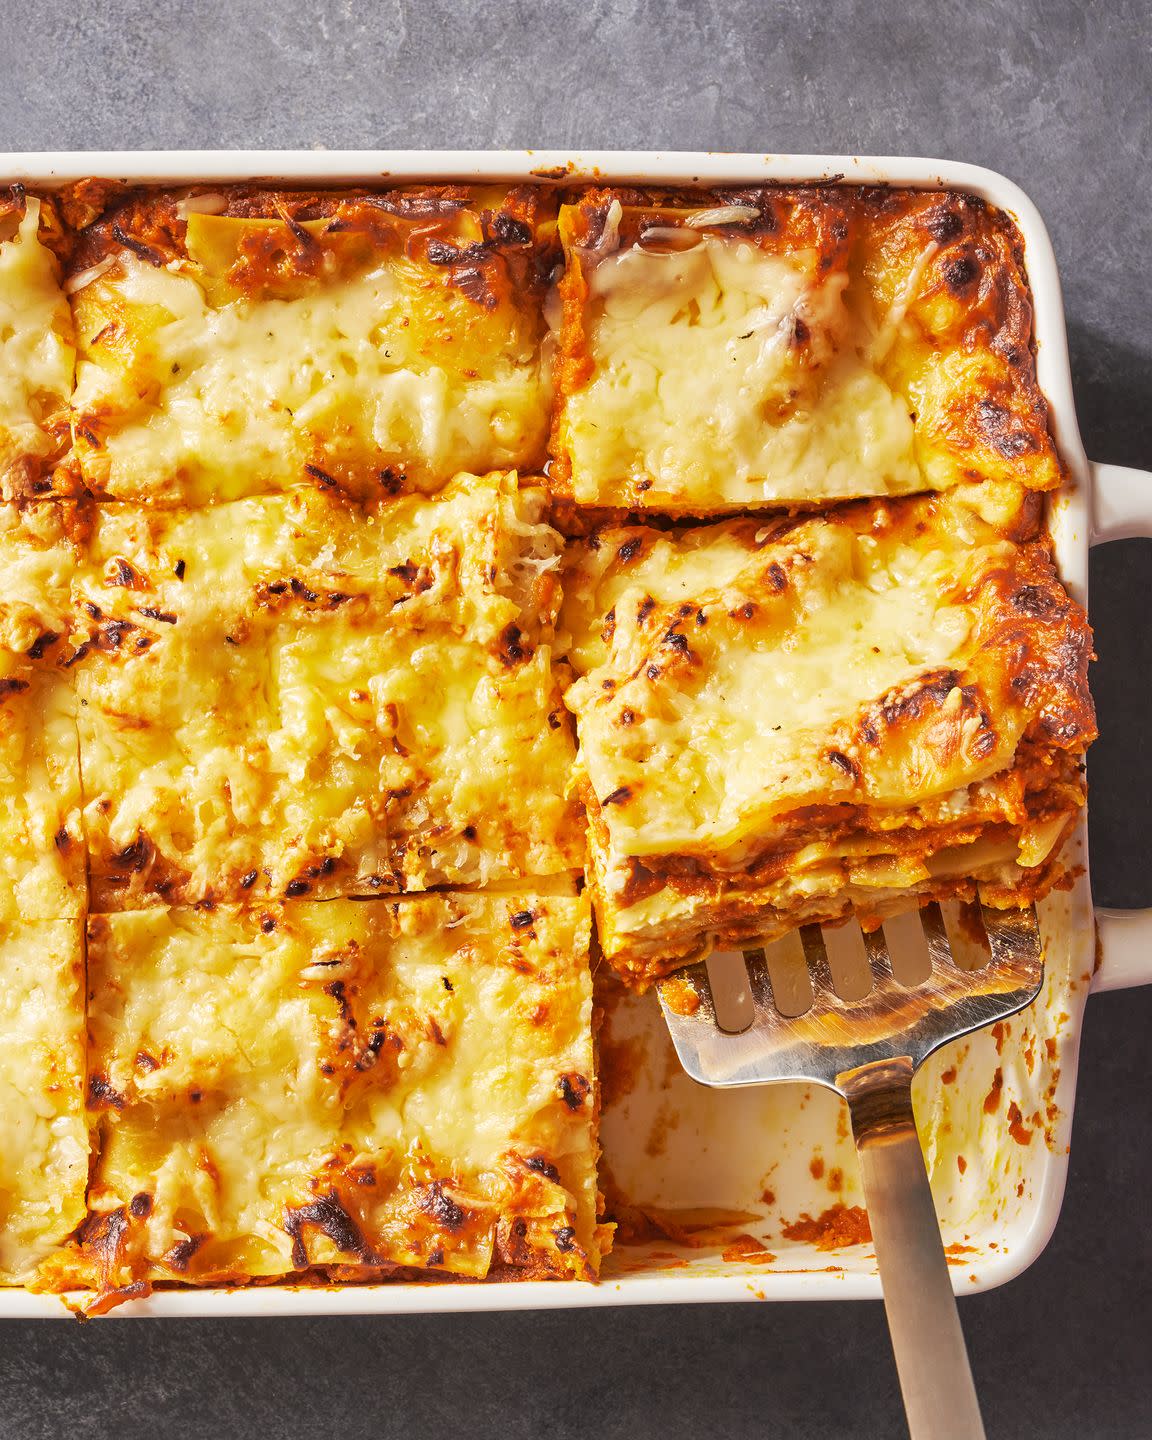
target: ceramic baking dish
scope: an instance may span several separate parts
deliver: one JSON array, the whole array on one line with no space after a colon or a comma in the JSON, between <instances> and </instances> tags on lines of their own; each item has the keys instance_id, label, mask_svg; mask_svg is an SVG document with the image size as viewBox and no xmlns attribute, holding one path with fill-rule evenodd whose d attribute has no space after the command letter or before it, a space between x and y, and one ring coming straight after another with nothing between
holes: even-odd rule
<instances>
[{"instance_id":1,"label":"ceramic baking dish","mask_svg":"<svg viewBox=\"0 0 1152 1440\"><path fill-rule=\"evenodd\" d=\"M652 996L610 1005L602 1038L607 1081L603 1133L606 1184L648 1217L646 1242L618 1245L599 1285L536 1282L485 1285L440 1283L165 1291L115 1310L116 1315L208 1316L422 1312L716 1301L879 1298L872 1247L851 1240L852 1207L862 1203L845 1110L832 1092L789 1086L726 1092L699 1089L679 1073ZM2 154L0 179L49 187L90 175L159 183L250 181L310 185L458 180L610 181L755 184L812 180L954 189L975 193L1008 212L1020 227L1034 300L1038 372L1070 483L1050 500L1049 520L1061 573L1073 595L1085 600L1090 544L1152 532L1152 474L1088 463L1075 416L1059 280L1051 244L1037 209L1016 185L994 172L963 164L919 159L658 152L204 152ZM1020 1273L1042 1250L1057 1220L1065 1182L1080 1028L1089 990L1152 982L1152 912L1092 911L1084 826L1072 843L1084 872L1073 890L1042 905L1049 968L1042 998L997 1033L937 1053L917 1078L917 1113L957 1293L992 1287ZM60 1298L0 1290L0 1318L62 1315Z\"/></svg>"}]
</instances>

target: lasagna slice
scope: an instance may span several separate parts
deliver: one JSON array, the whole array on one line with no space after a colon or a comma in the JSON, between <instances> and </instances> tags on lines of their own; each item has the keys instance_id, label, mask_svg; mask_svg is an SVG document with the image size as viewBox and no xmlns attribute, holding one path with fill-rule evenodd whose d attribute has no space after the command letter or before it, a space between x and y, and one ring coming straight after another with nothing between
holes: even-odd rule
<instances>
[{"instance_id":1,"label":"lasagna slice","mask_svg":"<svg viewBox=\"0 0 1152 1440\"><path fill-rule=\"evenodd\" d=\"M66 447L69 432L68 403L72 387L75 356L69 307L61 287L59 260L46 241L59 236L59 224L51 205L16 185L0 193L0 500L26 499L54 489L53 469Z\"/></svg>"},{"instance_id":2,"label":"lasagna slice","mask_svg":"<svg viewBox=\"0 0 1152 1440\"><path fill-rule=\"evenodd\" d=\"M57 1289L80 1285L98 1290L97 1310L160 1283L227 1284L312 1271L341 1281L407 1277L592 1279L599 1260L588 906L573 895L520 890L499 895L447 894L389 902L331 901L148 911L94 918L89 922L90 1100L99 1140L86 1217L70 1252L45 1270L43 1283Z\"/></svg>"},{"instance_id":3,"label":"lasagna slice","mask_svg":"<svg viewBox=\"0 0 1152 1440\"><path fill-rule=\"evenodd\" d=\"M624 190L590 191L559 214L564 249L552 471L555 493L583 505L651 509L689 515L916 492L988 477L1044 490L1058 485L1061 473L1034 373L1030 304L1018 236L1006 217L971 197L945 192L867 191L846 187L766 188L736 193L670 194Z\"/></svg>"},{"instance_id":4,"label":"lasagna slice","mask_svg":"<svg viewBox=\"0 0 1152 1440\"><path fill-rule=\"evenodd\" d=\"M84 1219L90 1143L85 1112L85 1052L83 927L82 920L22 920L0 924L0 1284L31 1282L38 1268Z\"/></svg>"},{"instance_id":5,"label":"lasagna slice","mask_svg":"<svg viewBox=\"0 0 1152 1440\"><path fill-rule=\"evenodd\" d=\"M590 818L591 876L603 951L627 979L642 984L671 969L702 945L772 938L802 923L837 921L853 909L868 924L905 895L971 898L977 883L986 902L1008 906L1040 897L1064 876L1059 852L1083 802L1082 757L1096 730L1086 677L1092 642L1084 614L1062 589L1037 526L1038 498L1009 485L986 483L922 497L860 502L813 517L732 520L678 532L627 526L597 531L570 552L564 620L579 678L565 697L578 719L579 760Z\"/></svg>"},{"instance_id":6,"label":"lasagna slice","mask_svg":"<svg viewBox=\"0 0 1152 1440\"><path fill-rule=\"evenodd\" d=\"M70 585L85 540L87 521L83 508L69 499L0 503L0 795L0 927L28 922L81 918L87 901L75 695L68 670L76 658L76 638L70 610Z\"/></svg>"},{"instance_id":7,"label":"lasagna slice","mask_svg":"<svg viewBox=\"0 0 1152 1440\"><path fill-rule=\"evenodd\" d=\"M447 186L421 190L357 194L265 192L242 189L200 193L152 192L127 200L83 233L73 263L74 304L79 352L73 423L76 451L86 484L98 496L196 505L305 484L340 489L361 497L436 488L458 471L542 464L549 405L541 360L543 286L551 264L555 219L542 190Z\"/></svg>"},{"instance_id":8,"label":"lasagna slice","mask_svg":"<svg viewBox=\"0 0 1152 1440\"><path fill-rule=\"evenodd\" d=\"M434 499L416 495L360 506L333 492L306 489L191 511L118 504L102 505L74 606L88 627L76 676L94 909L104 910L241 898L364 895L555 874L580 868L584 850L577 803L568 793L574 745L550 658L561 538L543 522L544 493L499 472L485 477L460 476Z\"/></svg>"}]
</instances>

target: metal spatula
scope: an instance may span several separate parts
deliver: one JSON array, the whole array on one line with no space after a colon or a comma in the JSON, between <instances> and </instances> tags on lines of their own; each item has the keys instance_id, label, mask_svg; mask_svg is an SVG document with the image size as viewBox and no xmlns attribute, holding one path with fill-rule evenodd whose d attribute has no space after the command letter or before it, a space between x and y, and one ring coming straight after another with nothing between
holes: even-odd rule
<instances>
[{"instance_id":1,"label":"metal spatula","mask_svg":"<svg viewBox=\"0 0 1152 1440\"><path fill-rule=\"evenodd\" d=\"M729 1087L789 1080L821 1083L848 1099L889 1325L912 1440L970 1440L985 1434L912 1111L911 1084L915 1069L938 1047L1019 1011L1037 996L1043 980L1043 952L1034 909L1001 911L980 905L989 954L981 968L963 968L955 960L940 908L930 904L863 938L872 983L866 992L831 964L825 934L812 925L799 931L810 986L802 968L783 964L782 943L745 951L737 986L712 987L706 962L681 970L658 986L662 1009L680 1061L690 1077L708 1086ZM919 983L903 983L899 931L910 923L922 927L931 967L921 966ZM843 950L843 929L827 934L833 949Z\"/></svg>"}]
</instances>

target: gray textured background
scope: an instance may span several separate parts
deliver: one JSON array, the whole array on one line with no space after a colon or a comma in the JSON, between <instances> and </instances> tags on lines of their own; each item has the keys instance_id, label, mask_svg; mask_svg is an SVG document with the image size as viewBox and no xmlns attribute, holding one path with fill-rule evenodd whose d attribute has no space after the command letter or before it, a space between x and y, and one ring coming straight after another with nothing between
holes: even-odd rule
<instances>
[{"instance_id":1,"label":"gray textured background","mask_svg":"<svg viewBox=\"0 0 1152 1440\"><path fill-rule=\"evenodd\" d=\"M1146 259L1152 228L1152 6L1144 0L1084 7L1075 0L960 5L951 0L698 4L650 0L496 3L317 0L87 4L82 0L0 0L0 148L589 145L942 155L989 165L1021 181L1047 216L1064 276L1082 428L1095 458L1152 467L1152 295ZM24 1437L295 1436L644 1437L887 1437L904 1433L880 1306L818 1305L339 1321L0 1326L0 1436ZM1147 1437L1152 1430L1149 1365L1152 1348L1152 1115L1146 1071L1152 990L1094 998L1088 1012L1068 1196L1054 1241L1032 1270L1004 1290L965 1300L962 1310L991 1433L1004 1436ZM1152 548L1135 541L1097 552L1092 607L1101 658L1095 681L1104 734L1093 758L1093 840L1098 897L1113 903L1152 900L1152 757L1147 720L1152 679Z\"/></svg>"}]
</instances>

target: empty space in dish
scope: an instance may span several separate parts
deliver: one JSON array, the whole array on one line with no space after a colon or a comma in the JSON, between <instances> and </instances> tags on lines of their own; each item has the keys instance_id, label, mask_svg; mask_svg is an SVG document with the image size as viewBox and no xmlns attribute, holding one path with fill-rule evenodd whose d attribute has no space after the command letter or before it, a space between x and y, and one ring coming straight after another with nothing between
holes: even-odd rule
<instances>
[{"instance_id":1,"label":"empty space in dish","mask_svg":"<svg viewBox=\"0 0 1152 1440\"><path fill-rule=\"evenodd\" d=\"M698 1086L681 1071L653 996L635 997L614 988L607 994L600 1038L604 1106L601 1125L602 1181L621 1226L604 1280L638 1275L693 1278L737 1277L766 1298L817 1274L854 1295L876 1275L846 1104L819 1086L780 1085L721 1091ZM1020 1015L934 1054L917 1077L914 1088L917 1118L948 1257L971 1290L1002 1282L1028 1265L1044 1242L1062 1190L1070 1126L1078 1015L1091 980L1091 955L1079 941L1086 896L1077 892L1053 896L1039 907L1048 963L1042 997Z\"/></svg>"}]
</instances>

